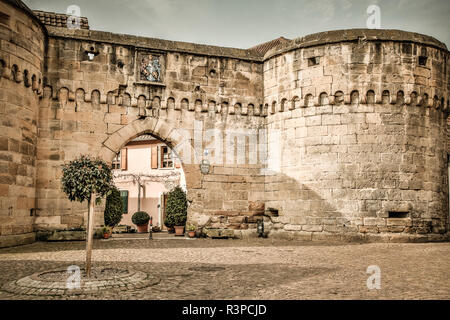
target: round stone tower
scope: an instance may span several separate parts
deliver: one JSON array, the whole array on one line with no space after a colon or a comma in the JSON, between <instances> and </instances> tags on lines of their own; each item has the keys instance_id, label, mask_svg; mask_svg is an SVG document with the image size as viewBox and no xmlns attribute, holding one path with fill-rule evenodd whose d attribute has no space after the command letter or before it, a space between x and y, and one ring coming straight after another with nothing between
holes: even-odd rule
<instances>
[{"instance_id":1,"label":"round stone tower","mask_svg":"<svg viewBox=\"0 0 450 320\"><path fill-rule=\"evenodd\" d=\"M36 161L37 125L39 97L41 90L46 34L45 27L21 1L3 0L0 4L0 28L1 32L0 61L0 247L26 243L34 241L33 222L35 212L36 184Z\"/></svg>"},{"instance_id":2,"label":"round stone tower","mask_svg":"<svg viewBox=\"0 0 450 320\"><path fill-rule=\"evenodd\" d=\"M267 52L264 63L264 100L267 117L270 173L266 178L266 207L277 209L280 216L273 218L272 233L316 239L326 238L392 240L399 239L423 241L441 239L448 230L448 160L446 140L449 82L448 50L444 44L431 37L404 31L355 29L314 34L288 42Z\"/></svg>"}]
</instances>

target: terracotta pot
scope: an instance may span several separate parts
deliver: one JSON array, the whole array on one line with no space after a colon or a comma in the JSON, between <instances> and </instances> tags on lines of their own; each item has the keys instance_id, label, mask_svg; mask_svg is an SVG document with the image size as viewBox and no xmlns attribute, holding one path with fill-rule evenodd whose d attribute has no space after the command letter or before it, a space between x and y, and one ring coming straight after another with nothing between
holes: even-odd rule
<instances>
[{"instance_id":1,"label":"terracotta pot","mask_svg":"<svg viewBox=\"0 0 450 320\"><path fill-rule=\"evenodd\" d=\"M139 233L147 233L148 231L148 223L147 223L143 225L137 225L138 234Z\"/></svg>"},{"instance_id":2,"label":"terracotta pot","mask_svg":"<svg viewBox=\"0 0 450 320\"><path fill-rule=\"evenodd\" d=\"M195 231L188 231L188 235L190 238L194 238L195 236Z\"/></svg>"},{"instance_id":3,"label":"terracotta pot","mask_svg":"<svg viewBox=\"0 0 450 320\"><path fill-rule=\"evenodd\" d=\"M103 233L103 237L104 239L108 239L111 235L110 233Z\"/></svg>"},{"instance_id":4,"label":"terracotta pot","mask_svg":"<svg viewBox=\"0 0 450 320\"><path fill-rule=\"evenodd\" d=\"M184 234L184 226L176 226L174 227L175 229L175 235L178 236L183 236Z\"/></svg>"}]
</instances>

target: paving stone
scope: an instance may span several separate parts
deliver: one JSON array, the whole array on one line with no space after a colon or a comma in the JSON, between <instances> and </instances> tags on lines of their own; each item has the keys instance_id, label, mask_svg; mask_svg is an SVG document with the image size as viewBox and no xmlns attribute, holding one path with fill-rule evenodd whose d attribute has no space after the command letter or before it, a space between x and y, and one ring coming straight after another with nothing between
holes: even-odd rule
<instances>
[{"instance_id":1,"label":"paving stone","mask_svg":"<svg viewBox=\"0 0 450 320\"><path fill-rule=\"evenodd\" d=\"M54 283L55 287L49 286L35 287L41 283L30 276L53 270L65 270L70 265L84 266L84 244L77 242L49 243L43 242L19 247L0 249L0 300L19 299L141 299L145 300L160 299L191 299L198 300L221 299L442 299L450 299L448 270L450 270L450 243L385 243L339 244L323 241L306 241L254 238L246 240L233 239L223 240L201 239L194 241L175 240L171 241L131 240L121 240L106 242L94 241L93 266L113 268L137 271L126 279L120 277L113 289L114 280L100 280L87 290L75 290L59 289L60 282ZM370 265L378 265L381 271L381 290L368 290L365 283L370 275L365 272ZM139 281L138 273L146 274L145 280ZM27 288L21 286L27 283L33 287Z\"/></svg>"}]
</instances>

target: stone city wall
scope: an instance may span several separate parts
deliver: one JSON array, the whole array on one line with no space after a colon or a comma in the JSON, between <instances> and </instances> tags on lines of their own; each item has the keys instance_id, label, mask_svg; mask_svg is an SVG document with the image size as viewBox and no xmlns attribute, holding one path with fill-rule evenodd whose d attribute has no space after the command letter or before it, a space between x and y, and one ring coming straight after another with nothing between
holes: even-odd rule
<instances>
[{"instance_id":1,"label":"stone city wall","mask_svg":"<svg viewBox=\"0 0 450 320\"><path fill-rule=\"evenodd\" d=\"M433 234L439 239L448 229L448 184L447 169L446 122L448 107L448 52L443 45L431 39L404 32L381 33L371 38L373 31L353 30L347 34L335 32L314 35L298 40L298 45L267 52L264 64L264 97L267 114L269 160L280 158L279 165L266 180L266 206L276 208L280 216L272 219L275 234L282 232L308 239L341 238L364 239L427 238L426 234Z\"/></svg>"},{"instance_id":2,"label":"stone city wall","mask_svg":"<svg viewBox=\"0 0 450 320\"><path fill-rule=\"evenodd\" d=\"M38 95L42 92L43 66L46 32L44 28L31 12L23 11L6 2L0 2L0 148L0 247L19 243L26 243L34 241L33 227L36 189L36 162L37 124L39 100Z\"/></svg>"},{"instance_id":3,"label":"stone city wall","mask_svg":"<svg viewBox=\"0 0 450 320\"><path fill-rule=\"evenodd\" d=\"M131 139L142 133L151 133L171 146L180 153L187 182L190 219L203 226L214 228L224 228L247 229L246 218L250 200L261 200L264 195L264 178L260 173L260 166L254 143L265 146L265 140L260 141L247 137L243 144L228 138L234 134L238 140L242 132L263 130L265 119L261 113L262 97L262 64L244 50L195 45L91 31L63 29L48 27L50 35L47 56L46 84L40 107L39 128L39 138L37 150L37 204L39 217L35 225L36 230L75 227L83 224L87 206L70 202L60 190L61 165L83 153L102 157L108 161ZM137 79L136 64L137 55L142 51L165 55L165 78L162 84L148 84ZM218 153L215 148L226 148L227 142L232 140L233 153L229 154L223 153L221 162L215 158ZM205 174L200 173L199 164L203 158L211 160L210 172ZM204 155L204 148L211 149L212 160ZM96 222L102 224L101 207ZM88 52L95 52L93 60L89 59Z\"/></svg>"}]
</instances>

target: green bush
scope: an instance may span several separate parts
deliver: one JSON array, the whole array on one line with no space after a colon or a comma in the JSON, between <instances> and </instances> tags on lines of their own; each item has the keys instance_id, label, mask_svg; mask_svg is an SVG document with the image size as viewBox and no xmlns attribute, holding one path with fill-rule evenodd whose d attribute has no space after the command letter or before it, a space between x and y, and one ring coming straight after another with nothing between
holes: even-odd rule
<instances>
[{"instance_id":1,"label":"green bush","mask_svg":"<svg viewBox=\"0 0 450 320\"><path fill-rule=\"evenodd\" d=\"M132 217L132 222L136 225L144 225L149 222L150 218L149 214L143 211L139 211L135 213L134 213Z\"/></svg>"},{"instance_id":2,"label":"green bush","mask_svg":"<svg viewBox=\"0 0 450 320\"><path fill-rule=\"evenodd\" d=\"M105 225L113 227L117 225L121 221L123 213L123 203L120 195L120 191L115 187L113 187L110 194L107 196L106 201L104 216Z\"/></svg>"},{"instance_id":3,"label":"green bush","mask_svg":"<svg viewBox=\"0 0 450 320\"><path fill-rule=\"evenodd\" d=\"M164 223L166 227L171 228L175 226L184 226L186 222L187 218L187 201L186 194L181 187L178 186L168 193L166 212L167 212L166 217Z\"/></svg>"}]
</instances>

